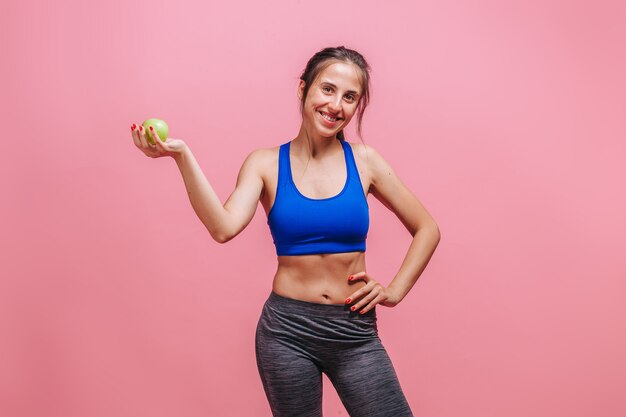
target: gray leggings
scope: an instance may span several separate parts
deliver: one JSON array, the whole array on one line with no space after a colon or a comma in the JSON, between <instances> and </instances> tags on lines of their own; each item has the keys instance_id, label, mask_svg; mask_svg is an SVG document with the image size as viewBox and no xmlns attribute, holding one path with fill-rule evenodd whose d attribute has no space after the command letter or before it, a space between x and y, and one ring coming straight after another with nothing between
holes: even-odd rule
<instances>
[{"instance_id":1,"label":"gray leggings","mask_svg":"<svg viewBox=\"0 0 626 417\"><path fill-rule=\"evenodd\" d=\"M336 389L343 404L351 417L398 417L413 416L400 386L393 366L378 336L375 308L363 315L350 311L347 305L313 303L284 297L272 292L264 306L256 331L256 356L259 373L274 417L322 417L322 371L326 374Z\"/></svg>"}]
</instances>

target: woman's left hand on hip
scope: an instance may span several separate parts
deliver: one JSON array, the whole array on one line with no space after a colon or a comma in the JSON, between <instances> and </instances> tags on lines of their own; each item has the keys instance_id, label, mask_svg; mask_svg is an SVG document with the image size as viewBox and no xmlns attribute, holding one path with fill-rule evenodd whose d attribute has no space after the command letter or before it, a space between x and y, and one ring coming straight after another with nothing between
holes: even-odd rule
<instances>
[{"instance_id":1,"label":"woman's left hand on hip","mask_svg":"<svg viewBox=\"0 0 626 417\"><path fill-rule=\"evenodd\" d=\"M363 314L372 309L377 303L389 307L395 306L399 301L393 292L389 289L385 287L365 272L359 272L348 277L348 282L353 282L358 280L362 280L366 282L366 285L356 291L344 301L347 305L357 301L351 308L351 311L358 311Z\"/></svg>"}]
</instances>

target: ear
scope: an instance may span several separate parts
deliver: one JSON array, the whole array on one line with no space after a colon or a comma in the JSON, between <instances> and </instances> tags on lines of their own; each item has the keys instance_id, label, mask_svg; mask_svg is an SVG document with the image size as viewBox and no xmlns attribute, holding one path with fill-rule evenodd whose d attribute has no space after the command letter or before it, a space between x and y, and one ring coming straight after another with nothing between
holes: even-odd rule
<instances>
[{"instance_id":1,"label":"ear","mask_svg":"<svg viewBox=\"0 0 626 417\"><path fill-rule=\"evenodd\" d=\"M305 82L302 80L300 80L299 86L297 91L297 95L300 101L301 100L302 100L304 88L305 86Z\"/></svg>"}]
</instances>

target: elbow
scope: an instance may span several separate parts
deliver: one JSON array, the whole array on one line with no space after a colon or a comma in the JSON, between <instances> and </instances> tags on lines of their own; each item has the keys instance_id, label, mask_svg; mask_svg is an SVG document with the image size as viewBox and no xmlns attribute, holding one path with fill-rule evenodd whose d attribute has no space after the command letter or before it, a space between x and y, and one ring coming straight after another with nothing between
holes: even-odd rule
<instances>
[{"instance_id":1,"label":"elbow","mask_svg":"<svg viewBox=\"0 0 626 417\"><path fill-rule=\"evenodd\" d=\"M234 236L226 234L227 233L214 233L216 234L212 234L213 239L217 242L221 244L223 244L229 242Z\"/></svg>"},{"instance_id":2,"label":"elbow","mask_svg":"<svg viewBox=\"0 0 626 417\"><path fill-rule=\"evenodd\" d=\"M441 235L440 229L439 227L435 222L433 226L433 227L437 237L440 241Z\"/></svg>"},{"instance_id":3,"label":"elbow","mask_svg":"<svg viewBox=\"0 0 626 417\"><path fill-rule=\"evenodd\" d=\"M436 250L440 243L441 239L441 233L438 226L435 223L431 229L429 229L429 239L428 237L431 253L432 257L432 253Z\"/></svg>"},{"instance_id":4,"label":"elbow","mask_svg":"<svg viewBox=\"0 0 626 417\"><path fill-rule=\"evenodd\" d=\"M220 222L219 224L215 225L216 227L211 228L207 227L213 239L217 242L223 244L228 242L238 235L241 230L236 229L236 225L224 222Z\"/></svg>"},{"instance_id":5,"label":"elbow","mask_svg":"<svg viewBox=\"0 0 626 417\"><path fill-rule=\"evenodd\" d=\"M224 230L213 230L207 227L207 229L209 232L212 238L218 243L222 244L226 243L231 240L234 236L233 236L226 231Z\"/></svg>"},{"instance_id":6,"label":"elbow","mask_svg":"<svg viewBox=\"0 0 626 417\"><path fill-rule=\"evenodd\" d=\"M436 241L439 242L441 238L441 233L439 228L437 224L433 222L432 224L428 224L427 226L423 226L417 229L416 234L421 230L424 230L431 234Z\"/></svg>"},{"instance_id":7,"label":"elbow","mask_svg":"<svg viewBox=\"0 0 626 417\"><path fill-rule=\"evenodd\" d=\"M213 239L218 243L223 244L229 241L230 239L224 235L212 235Z\"/></svg>"},{"instance_id":8,"label":"elbow","mask_svg":"<svg viewBox=\"0 0 626 417\"><path fill-rule=\"evenodd\" d=\"M441 233L439 228L437 224L435 222L433 225L433 234L436 238L438 244L441 239Z\"/></svg>"}]
</instances>

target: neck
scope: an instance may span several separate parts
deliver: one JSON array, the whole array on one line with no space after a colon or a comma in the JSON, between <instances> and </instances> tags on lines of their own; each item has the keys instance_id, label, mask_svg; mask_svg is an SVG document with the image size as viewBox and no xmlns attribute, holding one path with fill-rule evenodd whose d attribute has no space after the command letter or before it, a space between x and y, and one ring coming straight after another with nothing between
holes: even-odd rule
<instances>
[{"instance_id":1,"label":"neck","mask_svg":"<svg viewBox=\"0 0 626 417\"><path fill-rule=\"evenodd\" d=\"M313 158L322 157L330 152L332 153L341 146L336 136L325 137L318 134L317 135L312 132L307 132L303 122L297 137L292 140L291 148L295 148L295 152L309 155Z\"/></svg>"}]
</instances>

